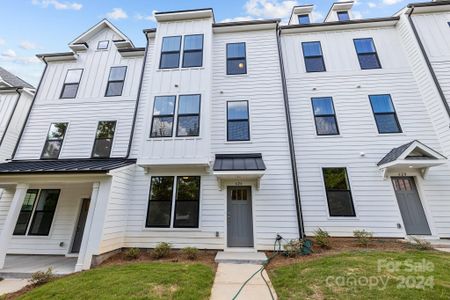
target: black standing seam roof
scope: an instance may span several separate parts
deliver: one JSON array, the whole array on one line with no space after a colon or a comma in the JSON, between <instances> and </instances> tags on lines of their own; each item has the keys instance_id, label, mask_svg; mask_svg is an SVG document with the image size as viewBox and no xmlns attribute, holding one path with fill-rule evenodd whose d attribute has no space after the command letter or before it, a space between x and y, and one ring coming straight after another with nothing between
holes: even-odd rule
<instances>
[{"instance_id":1,"label":"black standing seam roof","mask_svg":"<svg viewBox=\"0 0 450 300\"><path fill-rule=\"evenodd\" d=\"M262 158L261 153L255 153L253 154L216 154L216 157L213 169L216 171L263 171L267 169Z\"/></svg>"},{"instance_id":2,"label":"black standing seam roof","mask_svg":"<svg viewBox=\"0 0 450 300\"><path fill-rule=\"evenodd\" d=\"M0 175L13 174L22 174L59 173L105 173L112 170L130 165L135 164L136 160L132 159L114 158L109 159L76 159L54 160L38 160L16 161L0 164Z\"/></svg>"}]
</instances>

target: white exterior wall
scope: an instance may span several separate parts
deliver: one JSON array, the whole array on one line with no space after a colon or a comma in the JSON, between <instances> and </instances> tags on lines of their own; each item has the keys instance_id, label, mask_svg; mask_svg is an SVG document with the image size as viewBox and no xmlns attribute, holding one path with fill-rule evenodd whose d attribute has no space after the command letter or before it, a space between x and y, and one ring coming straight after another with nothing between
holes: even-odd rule
<instances>
[{"instance_id":1,"label":"white exterior wall","mask_svg":"<svg viewBox=\"0 0 450 300\"><path fill-rule=\"evenodd\" d=\"M384 180L376 165L391 149L416 139L439 151L443 150L425 104L428 99L421 96L421 91L412 72L398 33L395 28L386 28L344 31L346 30L308 33L283 34L282 39L293 129L294 135L306 234L311 234L319 227L329 231L332 236L351 236L356 229L364 229L374 232L375 236L394 237L405 237L404 225L399 230L396 223L403 224L392 184L390 179ZM419 175L416 180L433 235L448 236L450 210L450 205L442 200L450 197L450 189L446 183L450 170L445 166L438 168L432 168L426 180L422 181ZM322 174L322 167L346 167L348 174L356 213L356 217L330 217L329 213ZM399 134L378 134L368 95L374 94L390 94L403 132ZM311 97L333 96L340 136L317 136L311 104ZM383 69L377 70L361 70L353 43L353 38L373 37ZM306 73L301 48L302 41L321 41L327 72L313 73ZM407 175L418 176L407 171Z\"/></svg>"},{"instance_id":2,"label":"white exterior wall","mask_svg":"<svg viewBox=\"0 0 450 300\"><path fill-rule=\"evenodd\" d=\"M39 159L46 139L50 124L54 122L69 122L59 158L90 158L97 128L98 122L113 120L117 121L111 154L111 157L124 157L127 152L141 72L143 57L122 57L117 50L111 40L120 38L110 29L106 27L89 40L89 49L85 52L80 52L77 61L49 62L23 135L18 148L15 159ZM104 97L111 66L128 66L122 96L116 97ZM76 99L59 99L67 71L67 69L84 68ZM109 40L109 51L97 50L97 43L102 40Z\"/></svg>"}]
</instances>

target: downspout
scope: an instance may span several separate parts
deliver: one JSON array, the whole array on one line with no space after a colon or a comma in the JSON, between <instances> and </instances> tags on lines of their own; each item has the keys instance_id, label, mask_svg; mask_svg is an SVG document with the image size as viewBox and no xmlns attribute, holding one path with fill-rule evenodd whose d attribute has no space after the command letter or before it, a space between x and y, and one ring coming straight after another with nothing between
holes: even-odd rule
<instances>
[{"instance_id":1,"label":"downspout","mask_svg":"<svg viewBox=\"0 0 450 300\"><path fill-rule=\"evenodd\" d=\"M0 146L1 146L7 133L10 126L10 124L17 108L21 94L19 90L23 89L21 88L23 87L17 87L15 91L18 95L12 111L7 123L5 130L0 140Z\"/></svg>"},{"instance_id":2,"label":"downspout","mask_svg":"<svg viewBox=\"0 0 450 300\"><path fill-rule=\"evenodd\" d=\"M141 72L141 76L139 85L138 89L138 93L136 101L135 108L130 136L127 153L125 158L129 158L131 151L132 144L135 130L137 115L141 96L141 92L143 84L144 75L146 64L149 46L149 39L147 33L145 33L147 42L146 43L146 47Z\"/></svg>"},{"instance_id":3,"label":"downspout","mask_svg":"<svg viewBox=\"0 0 450 300\"><path fill-rule=\"evenodd\" d=\"M407 16L410 25L413 31L415 37L419 45L419 47L423 56L425 60L432 77L444 106L448 116L449 116L450 119L450 108L444 93L435 73L430 61L430 60L427 54L424 46L419 35L416 27L411 16L413 13L415 8L414 5L410 6L411 10Z\"/></svg>"},{"instance_id":4,"label":"downspout","mask_svg":"<svg viewBox=\"0 0 450 300\"><path fill-rule=\"evenodd\" d=\"M295 201L297 213L297 220L299 231L299 238L302 239L305 237L303 217L301 204L300 191L298 176L297 165L295 153L295 148L292 127L290 113L290 108L289 103L287 86L283 59L280 36L281 36L281 30L277 24L276 34L277 40L278 52L282 85L284 104L288 137L290 156L292 172L294 191Z\"/></svg>"},{"instance_id":5,"label":"downspout","mask_svg":"<svg viewBox=\"0 0 450 300\"><path fill-rule=\"evenodd\" d=\"M48 64L43 55L42 60L43 60L45 64L45 68L44 69L35 93L33 98L29 109L26 116L25 121L22 126L20 133L13 152L11 158L13 161L14 159L19 145L22 138L22 136L25 130L26 124L27 124L33 107L39 91L44 77L48 66Z\"/></svg>"}]
</instances>

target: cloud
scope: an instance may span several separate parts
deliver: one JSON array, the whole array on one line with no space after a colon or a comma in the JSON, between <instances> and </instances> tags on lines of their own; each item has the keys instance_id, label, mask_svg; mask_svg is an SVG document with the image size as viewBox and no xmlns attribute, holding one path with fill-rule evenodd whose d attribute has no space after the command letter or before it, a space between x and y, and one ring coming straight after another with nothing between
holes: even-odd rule
<instances>
[{"instance_id":1,"label":"cloud","mask_svg":"<svg viewBox=\"0 0 450 300\"><path fill-rule=\"evenodd\" d=\"M0 55L3 57L9 58L13 58L17 56L17 55L14 50L10 49L7 49L7 50L1 53Z\"/></svg>"},{"instance_id":2,"label":"cloud","mask_svg":"<svg viewBox=\"0 0 450 300\"><path fill-rule=\"evenodd\" d=\"M110 12L109 12L106 14L107 18L115 20L123 19L127 19L128 17L127 13L121 8L112 8L114 9Z\"/></svg>"},{"instance_id":3,"label":"cloud","mask_svg":"<svg viewBox=\"0 0 450 300\"><path fill-rule=\"evenodd\" d=\"M37 45L29 41L25 40L21 42L19 46L20 46L20 48L27 50L31 50L39 48L37 46Z\"/></svg>"},{"instance_id":4,"label":"cloud","mask_svg":"<svg viewBox=\"0 0 450 300\"><path fill-rule=\"evenodd\" d=\"M368 6L369 8L373 8L377 7L377 4L373 2L368 2Z\"/></svg>"},{"instance_id":5,"label":"cloud","mask_svg":"<svg viewBox=\"0 0 450 300\"><path fill-rule=\"evenodd\" d=\"M290 0L286 1L276 0L248 0L244 7L248 15L263 18L278 18L285 19L289 18L292 9L295 5L299 5L297 1Z\"/></svg>"},{"instance_id":6,"label":"cloud","mask_svg":"<svg viewBox=\"0 0 450 300\"><path fill-rule=\"evenodd\" d=\"M398 3L405 1L403 0L383 0L383 4L388 5L394 5Z\"/></svg>"},{"instance_id":7,"label":"cloud","mask_svg":"<svg viewBox=\"0 0 450 300\"><path fill-rule=\"evenodd\" d=\"M323 20L324 19L324 15L320 12L313 10L311 14L311 21L314 22L319 22Z\"/></svg>"},{"instance_id":8,"label":"cloud","mask_svg":"<svg viewBox=\"0 0 450 300\"><path fill-rule=\"evenodd\" d=\"M251 16L241 16L243 17L228 18L221 21L224 22L238 22L245 21L254 20L255 18Z\"/></svg>"},{"instance_id":9,"label":"cloud","mask_svg":"<svg viewBox=\"0 0 450 300\"><path fill-rule=\"evenodd\" d=\"M0 46L2 46L6 44L6 41L2 38L0 38Z\"/></svg>"},{"instance_id":10,"label":"cloud","mask_svg":"<svg viewBox=\"0 0 450 300\"><path fill-rule=\"evenodd\" d=\"M44 8L51 6L58 10L80 10L83 6L82 4L74 2L63 2L56 0L32 0L32 4L40 6Z\"/></svg>"},{"instance_id":11,"label":"cloud","mask_svg":"<svg viewBox=\"0 0 450 300\"><path fill-rule=\"evenodd\" d=\"M0 54L0 59L7 62L11 62L21 64L30 64L39 63L40 61L34 56L18 56L15 51L11 49L6 50Z\"/></svg>"},{"instance_id":12,"label":"cloud","mask_svg":"<svg viewBox=\"0 0 450 300\"><path fill-rule=\"evenodd\" d=\"M358 11L353 11L352 9L352 14L354 19L363 19L363 15L362 12Z\"/></svg>"},{"instance_id":13,"label":"cloud","mask_svg":"<svg viewBox=\"0 0 450 300\"><path fill-rule=\"evenodd\" d=\"M138 13L135 15L135 19L140 20L146 20L154 22L156 22L155 15L154 17L155 12L158 12L155 10L153 10L151 15L145 16L146 15L142 15Z\"/></svg>"}]
</instances>

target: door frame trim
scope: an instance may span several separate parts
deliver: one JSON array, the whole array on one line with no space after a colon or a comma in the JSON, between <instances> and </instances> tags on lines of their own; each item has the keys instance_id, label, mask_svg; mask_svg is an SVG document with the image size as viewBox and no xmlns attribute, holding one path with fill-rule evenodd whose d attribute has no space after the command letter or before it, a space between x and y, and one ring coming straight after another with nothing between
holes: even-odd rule
<instances>
[{"instance_id":1,"label":"door frame trim","mask_svg":"<svg viewBox=\"0 0 450 300\"><path fill-rule=\"evenodd\" d=\"M253 182L243 180L241 185L236 185L231 182L227 182L224 186L225 187L223 190L225 202L224 219L224 242L223 249L237 248L248 249L257 249L257 246L255 233L255 200L254 202L256 189ZM252 219L253 246L254 247L228 247L228 220L227 216L228 210L228 187L250 187L251 193L251 199L252 203L251 207Z\"/></svg>"}]
</instances>

